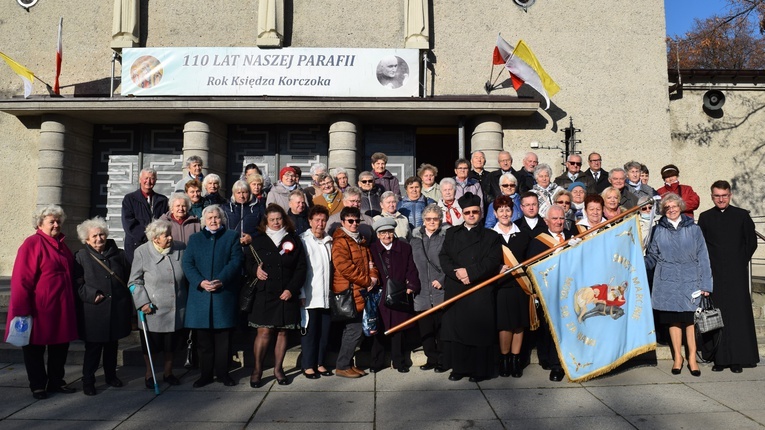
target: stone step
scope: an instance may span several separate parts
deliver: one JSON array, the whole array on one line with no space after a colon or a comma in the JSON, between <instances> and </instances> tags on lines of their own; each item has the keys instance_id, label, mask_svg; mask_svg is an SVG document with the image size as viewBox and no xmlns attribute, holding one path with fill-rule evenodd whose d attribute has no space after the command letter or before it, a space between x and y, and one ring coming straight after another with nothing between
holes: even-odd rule
<instances>
[{"instance_id":1,"label":"stone step","mask_svg":"<svg viewBox=\"0 0 765 430\"><path fill-rule=\"evenodd\" d=\"M118 356L118 365L123 366L144 366L143 355L136 331L131 336L120 341ZM235 335L232 344L232 355L236 357L235 361L243 359L245 367L253 367L252 341ZM22 349L6 343L0 343L0 362L13 363L23 363ZM289 348L285 357L285 368L300 367L301 348L299 342L291 339ZM70 344L67 364L74 365L81 365L84 357L84 343L80 341L75 341ZM644 354L644 360L671 360L672 356L669 346L658 344L655 352ZM356 354L357 365L365 368L369 366L370 360L369 348L364 348ZM414 366L424 365L427 360L422 348L418 347L412 353L411 358ZM176 367L182 367L185 361L186 347L178 350L174 359ZM327 352L326 363L333 368L337 355L337 351L332 348ZM765 357L765 337L758 337L758 347L760 356ZM273 367L273 348L271 347L266 359L266 366ZM531 358L531 363L538 363L536 353L532 351Z\"/></svg>"}]
</instances>

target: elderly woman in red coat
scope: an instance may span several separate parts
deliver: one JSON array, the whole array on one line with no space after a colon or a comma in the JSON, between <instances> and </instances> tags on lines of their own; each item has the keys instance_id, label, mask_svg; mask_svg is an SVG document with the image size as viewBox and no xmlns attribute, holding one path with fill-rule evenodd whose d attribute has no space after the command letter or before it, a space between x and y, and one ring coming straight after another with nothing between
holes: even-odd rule
<instances>
[{"instance_id":1,"label":"elderly woman in red coat","mask_svg":"<svg viewBox=\"0 0 765 430\"><path fill-rule=\"evenodd\" d=\"M384 336L384 331L404 322L413 316L414 312L413 307L410 312L404 312L391 309L385 305L386 289L388 279L393 279L406 284L408 294L418 294L421 288L418 272L413 257L411 245L395 237L396 222L393 218L379 217L374 223L373 227L377 234L378 240L369 247L375 266L380 272L381 298L379 308L379 315L383 325L375 335L371 353L371 372L376 372L388 366L385 357L385 344L390 337L391 356L393 367L402 373L408 372L411 365L410 350L407 346L407 339L412 336L411 331L412 325L389 336Z\"/></svg>"},{"instance_id":2,"label":"elderly woman in red coat","mask_svg":"<svg viewBox=\"0 0 765 430\"><path fill-rule=\"evenodd\" d=\"M10 332L11 321L18 316L31 316L32 328L29 344L23 347L24 362L34 399L46 399L48 392L73 393L75 389L67 387L64 379L64 369L70 342L78 337L73 279L74 257L66 244L60 230L66 215L59 206L51 205L38 210L34 218L35 233L24 241L19 249L12 273L10 306L7 319L6 334ZM47 349L47 372L44 358Z\"/></svg>"}]
</instances>

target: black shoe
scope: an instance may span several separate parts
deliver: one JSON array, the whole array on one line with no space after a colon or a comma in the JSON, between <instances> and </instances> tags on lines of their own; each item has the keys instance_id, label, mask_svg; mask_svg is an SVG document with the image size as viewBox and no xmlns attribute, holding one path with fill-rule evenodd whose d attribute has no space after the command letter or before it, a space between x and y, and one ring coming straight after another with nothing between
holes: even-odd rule
<instances>
[{"instance_id":1,"label":"black shoe","mask_svg":"<svg viewBox=\"0 0 765 430\"><path fill-rule=\"evenodd\" d=\"M742 369L741 365L731 365L730 368L731 372L736 373L742 373L743 369Z\"/></svg>"},{"instance_id":2,"label":"black shoe","mask_svg":"<svg viewBox=\"0 0 765 430\"><path fill-rule=\"evenodd\" d=\"M562 381L565 374L563 370L563 369L558 368L556 369L551 369L549 377L550 381L558 382Z\"/></svg>"},{"instance_id":3,"label":"black shoe","mask_svg":"<svg viewBox=\"0 0 765 430\"><path fill-rule=\"evenodd\" d=\"M672 368L671 371L672 375L677 375L681 374L682 368L682 367L680 368Z\"/></svg>"},{"instance_id":4,"label":"black shoe","mask_svg":"<svg viewBox=\"0 0 765 430\"><path fill-rule=\"evenodd\" d=\"M170 385L180 385L181 383L179 379L175 376L172 374L168 376L163 376L163 380L164 382L169 384Z\"/></svg>"},{"instance_id":5,"label":"black shoe","mask_svg":"<svg viewBox=\"0 0 765 430\"><path fill-rule=\"evenodd\" d=\"M464 375L452 372L449 376L448 379L451 381L459 381L463 379L464 377Z\"/></svg>"},{"instance_id":6,"label":"black shoe","mask_svg":"<svg viewBox=\"0 0 765 430\"><path fill-rule=\"evenodd\" d=\"M145 387L148 389L154 389L154 385L155 385L154 379L150 377L151 378L145 379Z\"/></svg>"},{"instance_id":7,"label":"black shoe","mask_svg":"<svg viewBox=\"0 0 765 430\"><path fill-rule=\"evenodd\" d=\"M513 356L515 355L511 354L501 354L499 361L499 376L504 377L509 377L511 373L510 370L510 362Z\"/></svg>"},{"instance_id":8,"label":"black shoe","mask_svg":"<svg viewBox=\"0 0 765 430\"><path fill-rule=\"evenodd\" d=\"M280 378L277 376L276 378L278 385L281 385L285 386L290 384L290 381L286 375L281 378Z\"/></svg>"},{"instance_id":9,"label":"black shoe","mask_svg":"<svg viewBox=\"0 0 765 430\"><path fill-rule=\"evenodd\" d=\"M523 366L521 362L521 356L516 354L512 355L510 366L510 375L515 378L520 378L523 374Z\"/></svg>"},{"instance_id":10,"label":"black shoe","mask_svg":"<svg viewBox=\"0 0 765 430\"><path fill-rule=\"evenodd\" d=\"M34 391L32 394L34 399L39 400L43 400L48 398L47 392L44 390L37 390L39 391Z\"/></svg>"},{"instance_id":11,"label":"black shoe","mask_svg":"<svg viewBox=\"0 0 765 430\"><path fill-rule=\"evenodd\" d=\"M438 365L434 368L434 372L437 373L444 373L448 371L449 369L443 367L439 365Z\"/></svg>"},{"instance_id":12,"label":"black shoe","mask_svg":"<svg viewBox=\"0 0 765 430\"><path fill-rule=\"evenodd\" d=\"M303 372L304 376L308 379L318 379L320 378L320 374L315 371L312 373L306 373L304 370Z\"/></svg>"},{"instance_id":13,"label":"black shoe","mask_svg":"<svg viewBox=\"0 0 765 430\"><path fill-rule=\"evenodd\" d=\"M201 378L194 382L193 387L196 388L200 388L205 386L208 385L213 382L212 379L202 378Z\"/></svg>"},{"instance_id":14,"label":"black shoe","mask_svg":"<svg viewBox=\"0 0 765 430\"><path fill-rule=\"evenodd\" d=\"M231 377L227 376L223 378L218 378L218 381L222 383L223 385L229 387L234 386L237 384L236 383Z\"/></svg>"},{"instance_id":15,"label":"black shoe","mask_svg":"<svg viewBox=\"0 0 765 430\"><path fill-rule=\"evenodd\" d=\"M488 378L482 377L471 377L473 376L469 377L469 382L477 383L483 381L487 379Z\"/></svg>"},{"instance_id":16,"label":"black shoe","mask_svg":"<svg viewBox=\"0 0 765 430\"><path fill-rule=\"evenodd\" d=\"M260 388L262 385L262 372L260 372L257 376L257 378L255 378L256 374L254 371L251 375L250 382L250 387L253 388Z\"/></svg>"},{"instance_id":17,"label":"black shoe","mask_svg":"<svg viewBox=\"0 0 765 430\"><path fill-rule=\"evenodd\" d=\"M428 363L426 363L426 364L419 367L421 369L419 370L427 371L435 369L437 366L436 364Z\"/></svg>"},{"instance_id":18,"label":"black shoe","mask_svg":"<svg viewBox=\"0 0 765 430\"><path fill-rule=\"evenodd\" d=\"M116 377L105 379L108 386L120 388L118 387L123 387L123 383L119 378Z\"/></svg>"},{"instance_id":19,"label":"black shoe","mask_svg":"<svg viewBox=\"0 0 765 430\"><path fill-rule=\"evenodd\" d=\"M714 372L722 372L725 368L725 366L719 365L714 365L711 370Z\"/></svg>"},{"instance_id":20,"label":"black shoe","mask_svg":"<svg viewBox=\"0 0 765 430\"><path fill-rule=\"evenodd\" d=\"M695 370L691 370L690 364L687 365L687 366L692 376L696 377L700 377L701 376L701 372L700 369Z\"/></svg>"},{"instance_id":21,"label":"black shoe","mask_svg":"<svg viewBox=\"0 0 765 430\"><path fill-rule=\"evenodd\" d=\"M93 396L97 394L94 384L86 384L84 385L83 386L83 393L87 396Z\"/></svg>"},{"instance_id":22,"label":"black shoe","mask_svg":"<svg viewBox=\"0 0 765 430\"><path fill-rule=\"evenodd\" d=\"M322 376L329 377L327 376L332 376L335 374L330 370L328 369L322 372L320 372L318 373Z\"/></svg>"},{"instance_id":23,"label":"black shoe","mask_svg":"<svg viewBox=\"0 0 765 430\"><path fill-rule=\"evenodd\" d=\"M399 373L408 373L410 369L406 366L401 366L397 368L397 369Z\"/></svg>"},{"instance_id":24,"label":"black shoe","mask_svg":"<svg viewBox=\"0 0 765 430\"><path fill-rule=\"evenodd\" d=\"M50 393L59 393L68 394L75 393L76 389L68 387L65 385L61 385L57 386L53 386L53 387L49 386L47 390Z\"/></svg>"}]
</instances>

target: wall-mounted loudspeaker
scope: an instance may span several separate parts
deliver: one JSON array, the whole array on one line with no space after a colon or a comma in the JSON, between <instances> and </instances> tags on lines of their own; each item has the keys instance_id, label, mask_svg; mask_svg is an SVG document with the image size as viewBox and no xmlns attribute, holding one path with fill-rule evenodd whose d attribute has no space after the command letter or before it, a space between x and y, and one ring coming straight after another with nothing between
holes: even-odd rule
<instances>
[{"instance_id":1,"label":"wall-mounted loudspeaker","mask_svg":"<svg viewBox=\"0 0 765 430\"><path fill-rule=\"evenodd\" d=\"M722 109L722 108L725 103L725 96L721 91L717 90L709 90L704 94L703 99L703 106L710 111L714 111Z\"/></svg>"}]
</instances>

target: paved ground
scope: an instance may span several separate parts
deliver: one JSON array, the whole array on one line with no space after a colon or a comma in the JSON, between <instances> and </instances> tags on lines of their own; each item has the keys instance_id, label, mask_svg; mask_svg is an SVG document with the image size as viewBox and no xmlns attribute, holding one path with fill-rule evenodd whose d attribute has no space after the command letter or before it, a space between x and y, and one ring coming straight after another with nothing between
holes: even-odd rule
<instances>
[{"instance_id":1,"label":"paved ground","mask_svg":"<svg viewBox=\"0 0 765 430\"><path fill-rule=\"evenodd\" d=\"M162 394L158 396L143 387L143 368L126 366L117 372L126 384L123 388L108 388L99 376L96 397L82 395L78 366L67 367L68 381L79 391L74 394L56 394L44 401L34 401L28 389L24 367L20 364L0 364L0 429L56 428L91 429L236 429L243 428L266 429L446 429L459 428L588 429L739 429L764 427L763 389L765 385L765 365L736 374L730 372L712 373L709 366L702 366L702 377L695 378L685 369L679 377L670 375L671 362L662 360L657 366L634 367L581 384L550 382L546 371L535 365L528 367L522 379L496 378L482 383L448 382L446 374L439 375L414 368L406 375L390 369L354 380L332 376L310 381L294 371L290 372L291 386L278 386L271 376L260 389L251 389L248 384L250 369L242 369L231 374L240 384L229 388L217 383L196 390L192 386L198 372L177 371L183 383L177 387L162 386Z\"/></svg>"}]
</instances>

